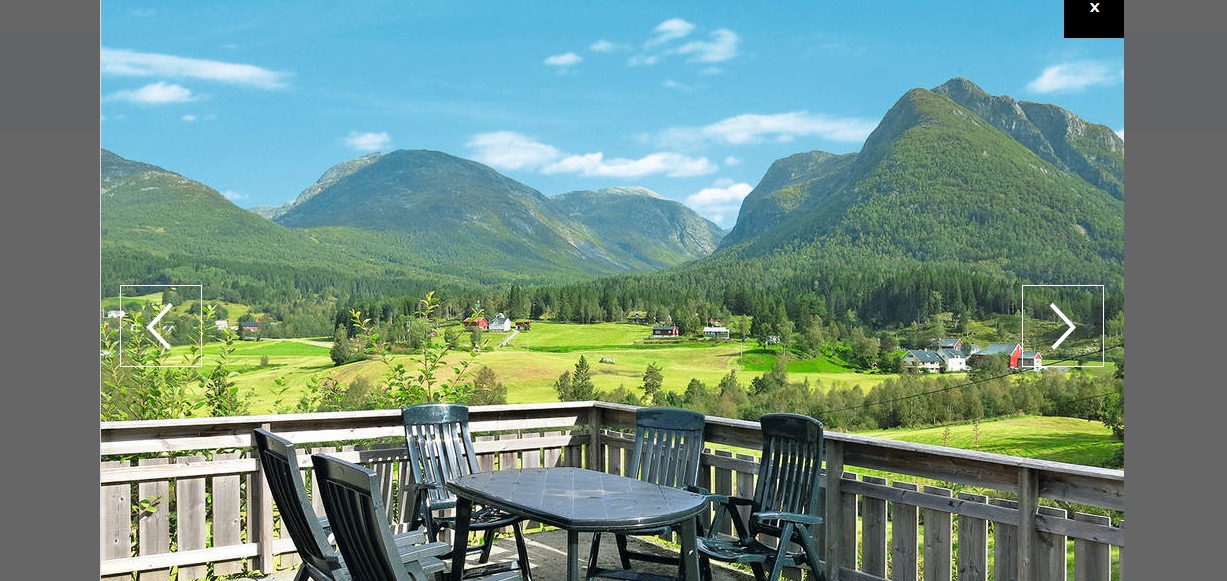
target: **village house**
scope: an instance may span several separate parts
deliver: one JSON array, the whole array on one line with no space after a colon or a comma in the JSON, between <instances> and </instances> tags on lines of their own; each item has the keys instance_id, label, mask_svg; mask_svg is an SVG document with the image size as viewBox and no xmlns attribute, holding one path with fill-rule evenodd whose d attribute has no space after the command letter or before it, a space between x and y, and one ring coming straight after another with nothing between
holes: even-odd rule
<instances>
[{"instance_id":1,"label":"village house","mask_svg":"<svg viewBox=\"0 0 1227 581\"><path fill-rule=\"evenodd\" d=\"M652 328L652 337L668 337L677 336L680 334L680 330L676 325L668 324L657 325Z\"/></svg>"},{"instance_id":2,"label":"village house","mask_svg":"<svg viewBox=\"0 0 1227 581\"><path fill-rule=\"evenodd\" d=\"M704 337L719 339L728 339L730 336L730 330L722 326L708 326L703 328L702 332Z\"/></svg>"},{"instance_id":3,"label":"village house","mask_svg":"<svg viewBox=\"0 0 1227 581\"><path fill-rule=\"evenodd\" d=\"M969 369L967 357L961 349L943 348L936 352L943 361L943 369L947 372L955 372L966 371Z\"/></svg>"},{"instance_id":4,"label":"village house","mask_svg":"<svg viewBox=\"0 0 1227 581\"><path fill-rule=\"evenodd\" d=\"M520 331L526 331L531 330L531 321L524 320L526 321L520 321L515 323L516 329Z\"/></svg>"},{"instance_id":5,"label":"village house","mask_svg":"<svg viewBox=\"0 0 1227 581\"><path fill-rule=\"evenodd\" d=\"M1042 356L1039 352L1032 351L1030 352L1023 352L1021 356L1019 365L1021 369L1043 369Z\"/></svg>"},{"instance_id":6,"label":"village house","mask_svg":"<svg viewBox=\"0 0 1227 581\"><path fill-rule=\"evenodd\" d=\"M913 372L936 373L942 371L943 359L938 352L926 349L919 350L908 350L900 360L900 370Z\"/></svg>"},{"instance_id":7,"label":"village house","mask_svg":"<svg viewBox=\"0 0 1227 581\"><path fill-rule=\"evenodd\" d=\"M512 327L512 321L501 312L488 322L488 330L498 332L506 332L510 331Z\"/></svg>"},{"instance_id":8,"label":"village house","mask_svg":"<svg viewBox=\"0 0 1227 581\"><path fill-rule=\"evenodd\" d=\"M464 320L464 325L466 329L477 328L484 330L489 328L489 321L483 317L478 317Z\"/></svg>"},{"instance_id":9,"label":"village house","mask_svg":"<svg viewBox=\"0 0 1227 581\"><path fill-rule=\"evenodd\" d=\"M1023 352L1021 345L1012 343L993 343L972 353L968 358L968 364L972 364L977 360L986 357L998 355L1004 355L1008 357L1008 369L1018 369Z\"/></svg>"}]
</instances>

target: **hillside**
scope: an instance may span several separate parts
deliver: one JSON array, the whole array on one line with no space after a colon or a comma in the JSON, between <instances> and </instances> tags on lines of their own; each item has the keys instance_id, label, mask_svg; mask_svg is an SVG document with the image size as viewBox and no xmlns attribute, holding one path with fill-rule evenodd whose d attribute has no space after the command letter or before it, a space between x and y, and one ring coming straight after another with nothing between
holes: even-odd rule
<instances>
[{"instance_id":1,"label":"hillside","mask_svg":"<svg viewBox=\"0 0 1227 581\"><path fill-rule=\"evenodd\" d=\"M277 223L293 228L347 227L395 235L411 248L413 256L429 257L452 264L461 259L475 266L537 273L542 279L564 275L570 278L660 268L710 254L721 231L686 207L640 190L611 190L550 198L481 164L436 151L400 150L328 171L322 180L273 217ZM628 215L640 216L644 220L625 220Z\"/></svg>"},{"instance_id":2,"label":"hillside","mask_svg":"<svg viewBox=\"0 0 1227 581\"><path fill-rule=\"evenodd\" d=\"M744 202L739 222L724 242L714 259L759 259L817 265L835 257L850 263L859 259L901 269L910 264L963 264L1038 283L1075 283L1093 281L1119 288L1123 280L1123 201L1066 168L1095 157L1071 154L1077 149L1067 143L1047 148L1068 154L1059 168L981 116L943 95L954 81L936 90L913 89L898 100L867 140L861 153L837 157L817 151L778 161ZM1070 114L1068 126L1079 126L1116 146L1120 139L1100 126L1086 124ZM1033 142L1046 132L1036 127Z\"/></svg>"},{"instance_id":3,"label":"hillside","mask_svg":"<svg viewBox=\"0 0 1227 581\"><path fill-rule=\"evenodd\" d=\"M575 191L551 197L549 201L561 215L583 225L606 247L616 249L648 268L660 268L677 264L712 254L725 232L681 203L666 199L646 188L632 187L621 187L590 191Z\"/></svg>"}]
</instances>

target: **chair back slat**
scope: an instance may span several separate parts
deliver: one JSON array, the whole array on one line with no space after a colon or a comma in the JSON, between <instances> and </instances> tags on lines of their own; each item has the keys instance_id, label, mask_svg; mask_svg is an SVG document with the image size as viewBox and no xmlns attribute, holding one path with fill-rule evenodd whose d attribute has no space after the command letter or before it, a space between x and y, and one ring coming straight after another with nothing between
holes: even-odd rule
<instances>
[{"instance_id":1,"label":"chair back slat","mask_svg":"<svg viewBox=\"0 0 1227 581\"><path fill-rule=\"evenodd\" d=\"M764 415L761 420L763 435L763 447L758 479L751 508L752 512L775 511L812 515L819 514L820 485L823 429L821 423L808 416L784 413ZM778 536L779 528L765 522L758 532Z\"/></svg>"},{"instance_id":2,"label":"chair back slat","mask_svg":"<svg viewBox=\"0 0 1227 581\"><path fill-rule=\"evenodd\" d=\"M465 405L440 403L409 406L402 409L402 416L405 426L411 476L415 483L437 485L429 490L427 502L431 504L454 500L454 496L445 489L445 484L462 476L480 471L468 424L468 409Z\"/></svg>"},{"instance_id":3,"label":"chair back slat","mask_svg":"<svg viewBox=\"0 0 1227 581\"><path fill-rule=\"evenodd\" d=\"M399 553L392 536L381 496L375 492L379 489L376 472L322 453L312 457L316 478L316 482L327 512L337 544L344 556L350 574L354 581L426 581L424 577L415 580L400 559L392 560Z\"/></svg>"},{"instance_id":4,"label":"chair back slat","mask_svg":"<svg viewBox=\"0 0 1227 581\"><path fill-rule=\"evenodd\" d=\"M263 428L255 430L254 434L262 470L285 528L293 541L299 555L312 577L319 579L345 579L340 556L331 546L307 495L298 464L296 448L293 443Z\"/></svg>"},{"instance_id":5,"label":"chair back slat","mask_svg":"<svg viewBox=\"0 0 1227 581\"><path fill-rule=\"evenodd\" d=\"M677 408L662 408L640 408L636 413L636 441L631 464L631 477L657 484L675 487L693 486L697 484L704 438L705 416L698 412Z\"/></svg>"}]
</instances>

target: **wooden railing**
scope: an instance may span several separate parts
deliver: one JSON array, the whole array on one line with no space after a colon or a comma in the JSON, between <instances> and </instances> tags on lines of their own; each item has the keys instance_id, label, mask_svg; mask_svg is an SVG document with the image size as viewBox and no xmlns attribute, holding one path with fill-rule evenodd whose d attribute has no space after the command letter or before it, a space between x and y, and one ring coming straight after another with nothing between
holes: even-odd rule
<instances>
[{"instance_id":1,"label":"wooden railing","mask_svg":"<svg viewBox=\"0 0 1227 581\"><path fill-rule=\"evenodd\" d=\"M1123 545L1124 472L827 432L824 502L829 533L821 541L833 580L1063 580L1071 569L1076 581L1120 579ZM280 533L272 501L251 451L253 429L263 426L296 442L304 468L311 452L326 451L371 467L381 475L390 521L403 524L404 434L398 409L376 411L102 423L100 449L100 579L185 580L247 572L269 572L298 564L291 541ZM469 411L477 449L484 469L564 465L620 472L627 462L634 441L625 432L633 428L635 407L593 402L472 407ZM707 450L700 484L713 492L751 496L761 435L757 422L708 417L706 431Z\"/></svg>"}]
</instances>

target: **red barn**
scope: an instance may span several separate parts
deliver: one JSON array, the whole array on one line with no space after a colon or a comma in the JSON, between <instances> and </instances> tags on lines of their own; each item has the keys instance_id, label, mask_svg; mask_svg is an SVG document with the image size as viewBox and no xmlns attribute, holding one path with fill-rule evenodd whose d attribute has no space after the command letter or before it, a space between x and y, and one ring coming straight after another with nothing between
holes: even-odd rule
<instances>
[{"instance_id":1,"label":"red barn","mask_svg":"<svg viewBox=\"0 0 1227 581\"><path fill-rule=\"evenodd\" d=\"M1011 369L1018 369L1023 352L1021 344L993 343L986 347L975 352L969 356L968 360L969 364L979 358L984 357L998 355L1006 355L1008 358L1008 367Z\"/></svg>"}]
</instances>

